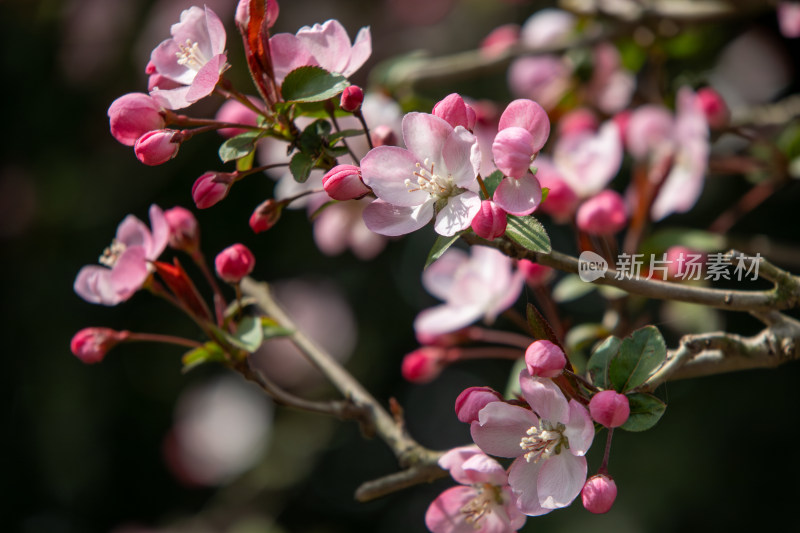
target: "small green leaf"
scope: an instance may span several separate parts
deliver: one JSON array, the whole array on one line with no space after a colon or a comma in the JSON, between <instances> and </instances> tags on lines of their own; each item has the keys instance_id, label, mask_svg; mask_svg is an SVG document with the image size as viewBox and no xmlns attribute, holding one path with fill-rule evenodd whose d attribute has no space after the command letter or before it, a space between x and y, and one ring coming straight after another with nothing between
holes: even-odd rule
<instances>
[{"instance_id":1,"label":"small green leaf","mask_svg":"<svg viewBox=\"0 0 800 533\"><path fill-rule=\"evenodd\" d=\"M262 135L262 131L248 131L227 140L219 147L219 156L222 162L228 162L242 158L254 151L256 142Z\"/></svg>"},{"instance_id":2,"label":"small green leaf","mask_svg":"<svg viewBox=\"0 0 800 533\"><path fill-rule=\"evenodd\" d=\"M638 432L647 430L653 427L660 419L664 413L666 408L666 404L656 397L650 394L642 393L635 393L627 395L630 406L630 415L628 419L620 428L627 431Z\"/></svg>"},{"instance_id":3,"label":"small green leaf","mask_svg":"<svg viewBox=\"0 0 800 533\"><path fill-rule=\"evenodd\" d=\"M247 155L236 160L236 170L240 172L251 170L253 166L255 155L255 149Z\"/></svg>"},{"instance_id":4,"label":"small green leaf","mask_svg":"<svg viewBox=\"0 0 800 533\"><path fill-rule=\"evenodd\" d=\"M318 119L306 127L301 133L299 137L299 146L301 151L310 154L320 154L325 146L329 145L329 138L332 128L331 124L326 120Z\"/></svg>"},{"instance_id":5,"label":"small green leaf","mask_svg":"<svg viewBox=\"0 0 800 533\"><path fill-rule=\"evenodd\" d=\"M308 155L299 151L292 158L290 162L289 168L295 180L300 183L304 183L307 180L314 165L313 159Z\"/></svg>"},{"instance_id":6,"label":"small green leaf","mask_svg":"<svg viewBox=\"0 0 800 533\"><path fill-rule=\"evenodd\" d=\"M609 389L609 381L608 377L610 361L618 354L622 341L613 335L608 337L594 349L589 359L587 366L587 371L592 383L599 388L605 389Z\"/></svg>"},{"instance_id":7,"label":"small green leaf","mask_svg":"<svg viewBox=\"0 0 800 533\"><path fill-rule=\"evenodd\" d=\"M261 317L261 325L264 339L291 335L293 331L279 325L276 321L268 317Z\"/></svg>"},{"instance_id":8,"label":"small green leaf","mask_svg":"<svg viewBox=\"0 0 800 533\"><path fill-rule=\"evenodd\" d=\"M450 237L438 236L432 248L429 253L423 268L424 270L445 253L444 252L452 246L460 237L461 233L458 233Z\"/></svg>"},{"instance_id":9,"label":"small green leaf","mask_svg":"<svg viewBox=\"0 0 800 533\"><path fill-rule=\"evenodd\" d=\"M501 171L498 170L491 173L490 175L483 179L484 184L489 194L489 197L483 199L491 199L493 196L496 189L504 177Z\"/></svg>"},{"instance_id":10,"label":"small green leaf","mask_svg":"<svg viewBox=\"0 0 800 533\"><path fill-rule=\"evenodd\" d=\"M343 130L333 133L329 136L329 142L331 146L339 140L344 138L351 137L359 136L364 134L364 130L360 129L346 129L348 130Z\"/></svg>"},{"instance_id":11,"label":"small green leaf","mask_svg":"<svg viewBox=\"0 0 800 533\"><path fill-rule=\"evenodd\" d=\"M541 203L545 202L548 196L549 196L550 188L546 187L542 187L542 198L540 203Z\"/></svg>"},{"instance_id":12,"label":"small green leaf","mask_svg":"<svg viewBox=\"0 0 800 533\"><path fill-rule=\"evenodd\" d=\"M575 300L597 289L596 285L582 281L578 275L570 274L565 276L557 282L552 291L552 299L558 303L563 303Z\"/></svg>"},{"instance_id":13,"label":"small green leaf","mask_svg":"<svg viewBox=\"0 0 800 533\"><path fill-rule=\"evenodd\" d=\"M228 340L235 346L251 353L255 352L260 346L263 340L264 335L260 317L256 317L248 315L239 323L235 334L227 336Z\"/></svg>"},{"instance_id":14,"label":"small green leaf","mask_svg":"<svg viewBox=\"0 0 800 533\"><path fill-rule=\"evenodd\" d=\"M185 353L182 358L183 367L181 372L185 373L202 364L209 362L222 362L226 360L224 352L218 344L212 341L208 341L202 346L193 349Z\"/></svg>"},{"instance_id":15,"label":"small green leaf","mask_svg":"<svg viewBox=\"0 0 800 533\"><path fill-rule=\"evenodd\" d=\"M611 359L608 374L610 383L614 389L621 393L632 389L644 383L664 362L667 352L663 337L655 326L647 326L633 332L633 334L622 341L617 356Z\"/></svg>"},{"instance_id":16,"label":"small green leaf","mask_svg":"<svg viewBox=\"0 0 800 533\"><path fill-rule=\"evenodd\" d=\"M304 66L291 71L285 78L281 87L281 92L285 102L317 102L327 100L339 94L350 84L344 76L327 72L323 68L315 66Z\"/></svg>"},{"instance_id":17,"label":"small green leaf","mask_svg":"<svg viewBox=\"0 0 800 533\"><path fill-rule=\"evenodd\" d=\"M506 235L514 241L531 251L546 253L551 253L551 246L549 237L545 229L540 222L531 216L519 217L510 215L507 217L508 223L506 230Z\"/></svg>"}]
</instances>

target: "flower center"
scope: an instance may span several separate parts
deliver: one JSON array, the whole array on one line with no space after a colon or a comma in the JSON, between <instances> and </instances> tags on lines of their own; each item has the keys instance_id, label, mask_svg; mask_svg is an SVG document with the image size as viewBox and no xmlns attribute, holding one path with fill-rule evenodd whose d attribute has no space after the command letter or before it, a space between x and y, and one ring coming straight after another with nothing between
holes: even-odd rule
<instances>
[{"instance_id":1,"label":"flower center","mask_svg":"<svg viewBox=\"0 0 800 533\"><path fill-rule=\"evenodd\" d=\"M476 492L476 496L460 509L461 513L466 514L465 521L472 525L475 530L480 529L481 526L480 521L486 514L491 514L493 504L502 500L497 487L487 483L480 485L475 485Z\"/></svg>"},{"instance_id":2,"label":"flower center","mask_svg":"<svg viewBox=\"0 0 800 533\"><path fill-rule=\"evenodd\" d=\"M197 42L192 43L188 38L184 44L178 44L180 51L176 53L177 63L195 71L199 71L208 61L208 60L201 51Z\"/></svg>"},{"instance_id":3,"label":"flower center","mask_svg":"<svg viewBox=\"0 0 800 533\"><path fill-rule=\"evenodd\" d=\"M523 437L520 442L520 447L525 453L523 455L527 462L545 460L551 456L560 454L563 448L569 449L569 443L567 438L563 433L566 428L563 423L559 423L554 427L549 421L541 420L539 426L532 426L526 433L529 437Z\"/></svg>"},{"instance_id":4,"label":"flower center","mask_svg":"<svg viewBox=\"0 0 800 533\"><path fill-rule=\"evenodd\" d=\"M452 195L456 188L452 178L449 175L445 176L436 174L433 164L426 158L421 166L420 162L415 164L417 169L413 174L416 179L406 179L404 183L410 192L422 190L439 199L448 197Z\"/></svg>"},{"instance_id":5,"label":"flower center","mask_svg":"<svg viewBox=\"0 0 800 533\"><path fill-rule=\"evenodd\" d=\"M99 263L110 268L114 266L119 258L126 249L126 245L115 238L109 246L105 248L98 260Z\"/></svg>"}]
</instances>

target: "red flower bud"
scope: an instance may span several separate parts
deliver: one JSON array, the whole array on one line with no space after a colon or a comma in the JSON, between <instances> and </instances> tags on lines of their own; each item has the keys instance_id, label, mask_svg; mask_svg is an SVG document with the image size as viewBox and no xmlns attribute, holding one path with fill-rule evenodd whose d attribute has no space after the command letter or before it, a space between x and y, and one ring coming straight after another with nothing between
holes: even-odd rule
<instances>
[{"instance_id":1,"label":"red flower bud","mask_svg":"<svg viewBox=\"0 0 800 533\"><path fill-rule=\"evenodd\" d=\"M169 228L169 243L171 247L191 253L199 248L199 225L193 214L188 210L179 206L177 206L163 212Z\"/></svg>"},{"instance_id":2,"label":"red flower bud","mask_svg":"<svg viewBox=\"0 0 800 533\"><path fill-rule=\"evenodd\" d=\"M72 353L84 363L89 364L97 363L103 360L107 352L119 343L127 339L129 335L129 331L117 331L107 328L92 327L83 329L76 333L71 340L70 346Z\"/></svg>"},{"instance_id":3,"label":"red flower bud","mask_svg":"<svg viewBox=\"0 0 800 533\"><path fill-rule=\"evenodd\" d=\"M255 258L251 251L244 244L237 243L225 249L216 256L215 261L216 272L220 278L229 283L238 283L243 278L251 273L255 264Z\"/></svg>"},{"instance_id":4,"label":"red flower bud","mask_svg":"<svg viewBox=\"0 0 800 533\"><path fill-rule=\"evenodd\" d=\"M586 481L582 490L581 495L582 502L585 508L589 511L596 514L602 514L608 512L612 507L617 495L617 488L613 479L606 475L600 474L592 477Z\"/></svg>"},{"instance_id":5,"label":"red flower bud","mask_svg":"<svg viewBox=\"0 0 800 533\"><path fill-rule=\"evenodd\" d=\"M361 198L371 191L362 181L359 167L353 165L343 164L335 167L328 171L322 178L323 187L331 198L342 201Z\"/></svg>"},{"instance_id":6,"label":"red flower bud","mask_svg":"<svg viewBox=\"0 0 800 533\"><path fill-rule=\"evenodd\" d=\"M230 188L235 180L235 174L212 171L209 171L199 177L192 186L192 196L196 206L200 209L205 209L214 205L226 197Z\"/></svg>"},{"instance_id":7,"label":"red flower bud","mask_svg":"<svg viewBox=\"0 0 800 533\"><path fill-rule=\"evenodd\" d=\"M340 106L344 111L354 113L360 110L364 99L364 94L361 88L352 84L344 90L341 95Z\"/></svg>"},{"instance_id":8,"label":"red flower bud","mask_svg":"<svg viewBox=\"0 0 800 533\"><path fill-rule=\"evenodd\" d=\"M151 131L163 129L166 124L164 116L164 111L158 103L149 95L142 93L129 93L118 98L109 106L108 113L111 133L117 141L128 146L133 146L138 138Z\"/></svg>"},{"instance_id":9,"label":"red flower bud","mask_svg":"<svg viewBox=\"0 0 800 533\"><path fill-rule=\"evenodd\" d=\"M249 224L252 230L256 233L260 233L266 231L274 226L280 218L283 208L286 205L282 202L278 202L273 199L268 199L257 207L253 212L249 220Z\"/></svg>"},{"instance_id":10,"label":"red flower bud","mask_svg":"<svg viewBox=\"0 0 800 533\"><path fill-rule=\"evenodd\" d=\"M444 360L447 351L439 347L426 346L413 351L405 356L401 365L401 372L404 378L413 383L428 383L437 377L441 372L445 365Z\"/></svg>"},{"instance_id":11,"label":"red flower bud","mask_svg":"<svg viewBox=\"0 0 800 533\"><path fill-rule=\"evenodd\" d=\"M478 414L483 407L490 403L504 400L501 394L488 387L470 387L460 393L455 402L455 411L460 422L469 423L478 420Z\"/></svg>"},{"instance_id":12,"label":"red flower bud","mask_svg":"<svg viewBox=\"0 0 800 533\"><path fill-rule=\"evenodd\" d=\"M480 209L471 222L471 227L478 236L488 240L493 240L504 235L507 225L507 217L505 211L490 200L483 200L480 205Z\"/></svg>"},{"instance_id":13,"label":"red flower bud","mask_svg":"<svg viewBox=\"0 0 800 533\"><path fill-rule=\"evenodd\" d=\"M584 202L578 209L576 216L577 226L583 231L592 235L612 235L622 229L627 224L628 216L627 208L623 199L617 192L610 190L605 190Z\"/></svg>"},{"instance_id":14,"label":"red flower bud","mask_svg":"<svg viewBox=\"0 0 800 533\"><path fill-rule=\"evenodd\" d=\"M705 115L710 128L717 129L727 126L730 118L730 111L725 101L717 91L710 87L705 87L697 91L697 100Z\"/></svg>"},{"instance_id":15,"label":"red flower bud","mask_svg":"<svg viewBox=\"0 0 800 533\"><path fill-rule=\"evenodd\" d=\"M160 165L170 160L176 156L183 140L183 136L179 131L170 129L158 129L160 130L150 131L141 136L135 141L134 148L135 153L138 159L143 163L150 166Z\"/></svg>"},{"instance_id":16,"label":"red flower bud","mask_svg":"<svg viewBox=\"0 0 800 533\"><path fill-rule=\"evenodd\" d=\"M451 126L455 127L460 125L471 131L474 128L476 120L476 112L472 107L465 103L462 97L456 93L452 93L433 106L432 114L441 118L448 122Z\"/></svg>"},{"instance_id":17,"label":"red flower bud","mask_svg":"<svg viewBox=\"0 0 800 533\"><path fill-rule=\"evenodd\" d=\"M592 419L604 426L609 428L613 428L621 426L628 420L630 413L630 407L628 398L624 395L612 390L605 390L594 395L590 401L589 405L589 409Z\"/></svg>"},{"instance_id":18,"label":"red flower bud","mask_svg":"<svg viewBox=\"0 0 800 533\"><path fill-rule=\"evenodd\" d=\"M552 378L560 375L566 364L566 357L561 348L549 341L545 340L537 340L530 345L526 350L525 357L526 366L529 373L533 376L548 378Z\"/></svg>"}]
</instances>

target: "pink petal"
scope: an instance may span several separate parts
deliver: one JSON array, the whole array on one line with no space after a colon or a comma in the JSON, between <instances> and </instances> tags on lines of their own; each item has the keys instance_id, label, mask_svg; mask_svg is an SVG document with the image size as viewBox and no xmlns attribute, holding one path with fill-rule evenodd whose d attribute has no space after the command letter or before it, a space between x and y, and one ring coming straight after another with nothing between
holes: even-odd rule
<instances>
[{"instance_id":1,"label":"pink petal","mask_svg":"<svg viewBox=\"0 0 800 533\"><path fill-rule=\"evenodd\" d=\"M429 336L437 336L446 333L456 331L471 324L479 319L483 314L483 308L479 305L457 305L443 304L421 311L417 316L414 322L414 329L418 336L422 335Z\"/></svg>"},{"instance_id":2,"label":"pink petal","mask_svg":"<svg viewBox=\"0 0 800 533\"><path fill-rule=\"evenodd\" d=\"M152 204L149 210L149 216L151 228L151 244L146 250L146 258L150 260L156 260L165 249L169 239L169 226L163 212L159 206Z\"/></svg>"},{"instance_id":3,"label":"pink petal","mask_svg":"<svg viewBox=\"0 0 800 533\"><path fill-rule=\"evenodd\" d=\"M542 189L537 179L532 175L528 173L519 178L506 178L501 181L494 194L493 201L500 207L508 213L519 216L524 216L533 212L541 202L542 196Z\"/></svg>"},{"instance_id":4,"label":"pink petal","mask_svg":"<svg viewBox=\"0 0 800 533\"><path fill-rule=\"evenodd\" d=\"M467 515L460 510L478 495L473 487L457 486L448 489L439 495L428 508L425 517L425 524L432 533L475 533L475 528L465 521Z\"/></svg>"},{"instance_id":5,"label":"pink petal","mask_svg":"<svg viewBox=\"0 0 800 533\"><path fill-rule=\"evenodd\" d=\"M626 129L625 140L628 151L636 158L642 160L646 158L652 153L656 151L663 145L671 145L673 138L674 119L671 113L664 107L653 105L645 105L636 109L631 115Z\"/></svg>"},{"instance_id":6,"label":"pink petal","mask_svg":"<svg viewBox=\"0 0 800 533\"><path fill-rule=\"evenodd\" d=\"M269 40L270 52L272 58L274 75L277 83L281 84L287 75L293 70L301 66L312 65L318 65L318 63L311 53L299 39L294 35L287 33L280 33L272 36Z\"/></svg>"},{"instance_id":7,"label":"pink petal","mask_svg":"<svg viewBox=\"0 0 800 533\"><path fill-rule=\"evenodd\" d=\"M148 264L145 254L145 248L137 246L127 248L120 256L111 270L110 280L113 288L122 300L126 300L132 296L136 291L140 289L149 274Z\"/></svg>"},{"instance_id":8,"label":"pink petal","mask_svg":"<svg viewBox=\"0 0 800 533\"><path fill-rule=\"evenodd\" d=\"M102 266L94 265L87 265L80 270L75 280L73 288L77 294L87 302L112 306L121 302L122 300L114 289L111 280L111 270Z\"/></svg>"},{"instance_id":9,"label":"pink petal","mask_svg":"<svg viewBox=\"0 0 800 533\"><path fill-rule=\"evenodd\" d=\"M351 53L350 38L343 26L336 19L331 19L322 24L316 24L312 27L303 27L296 33L297 37L309 51L322 68L330 72L341 73L347 68Z\"/></svg>"},{"instance_id":10,"label":"pink petal","mask_svg":"<svg viewBox=\"0 0 800 533\"><path fill-rule=\"evenodd\" d=\"M116 232L116 240L127 247L140 246L147 250L152 247L152 238L150 230L143 222L133 215L127 215L119 225Z\"/></svg>"},{"instance_id":11,"label":"pink petal","mask_svg":"<svg viewBox=\"0 0 800 533\"><path fill-rule=\"evenodd\" d=\"M195 75L195 71L177 62L177 56L181 52L179 47L175 40L168 39L161 42L151 53L150 59L158 74L184 85L190 84Z\"/></svg>"},{"instance_id":12,"label":"pink petal","mask_svg":"<svg viewBox=\"0 0 800 533\"><path fill-rule=\"evenodd\" d=\"M223 71L226 64L226 54L219 54L207 62L196 74L186 95L186 100L193 103L211 94L219 81L221 71Z\"/></svg>"},{"instance_id":13,"label":"pink petal","mask_svg":"<svg viewBox=\"0 0 800 533\"><path fill-rule=\"evenodd\" d=\"M541 418L553 424L569 422L569 406L564 394L552 380L545 378L531 377L527 370L522 370L519 378L522 394L535 413Z\"/></svg>"},{"instance_id":14,"label":"pink petal","mask_svg":"<svg viewBox=\"0 0 800 533\"><path fill-rule=\"evenodd\" d=\"M215 12L206 6L205 8L206 26L208 33L211 52L212 55L218 55L224 53L226 45L226 32L222 22Z\"/></svg>"},{"instance_id":15,"label":"pink petal","mask_svg":"<svg viewBox=\"0 0 800 533\"><path fill-rule=\"evenodd\" d=\"M442 158L447 171L451 176L457 186L478 191L476 177L480 170L481 156L477 140L473 134L461 126L457 126L452 133L445 140L442 152Z\"/></svg>"},{"instance_id":16,"label":"pink petal","mask_svg":"<svg viewBox=\"0 0 800 533\"><path fill-rule=\"evenodd\" d=\"M506 108L500 118L498 128L500 130L507 128L516 126L527 130L533 136L533 142L532 147L534 152L539 152L548 139L550 131L550 123L546 112L539 104L531 100L525 99L519 99L511 102Z\"/></svg>"},{"instance_id":17,"label":"pink petal","mask_svg":"<svg viewBox=\"0 0 800 533\"><path fill-rule=\"evenodd\" d=\"M519 510L526 515L531 516L538 516L549 513L552 509L546 509L541 506L538 489L538 483L539 473L542 466L542 462L528 462L523 457L519 457L512 464L509 470L509 483L516 498L516 505Z\"/></svg>"},{"instance_id":18,"label":"pink petal","mask_svg":"<svg viewBox=\"0 0 800 533\"><path fill-rule=\"evenodd\" d=\"M370 56L372 51L371 40L371 33L369 27L362 27L359 31L356 37L351 50L349 60L346 68L341 74L348 77L357 71L367 60Z\"/></svg>"},{"instance_id":19,"label":"pink petal","mask_svg":"<svg viewBox=\"0 0 800 533\"><path fill-rule=\"evenodd\" d=\"M606 121L596 134L584 133L563 137L555 147L554 162L562 173L564 179L577 194L582 197L592 196L604 188L618 172L622 162L623 153L617 126L611 121Z\"/></svg>"},{"instance_id":20,"label":"pink petal","mask_svg":"<svg viewBox=\"0 0 800 533\"><path fill-rule=\"evenodd\" d=\"M438 259L429 266L422 274L422 283L426 290L431 294L442 300L448 300L456 272L469 260L467 253L462 250L455 248L450 248Z\"/></svg>"},{"instance_id":21,"label":"pink petal","mask_svg":"<svg viewBox=\"0 0 800 533\"><path fill-rule=\"evenodd\" d=\"M472 220L480 209L481 201L479 195L471 191L467 191L456 196L449 198L444 208L438 213L434 227L435 231L441 235L446 236L453 236L458 232L468 228Z\"/></svg>"},{"instance_id":22,"label":"pink petal","mask_svg":"<svg viewBox=\"0 0 800 533\"><path fill-rule=\"evenodd\" d=\"M191 87L187 85L178 88L161 90L162 89L155 89L150 92L150 96L154 98L158 103L161 106L167 109L174 110L182 109L191 105L191 103L187 99L187 95Z\"/></svg>"},{"instance_id":23,"label":"pink petal","mask_svg":"<svg viewBox=\"0 0 800 533\"><path fill-rule=\"evenodd\" d=\"M539 421L535 414L529 410L522 407L501 402L493 402L486 405L479 413L479 420L471 423L471 434L474 442L486 453L501 457L517 457L523 454L520 445L521 439L526 436L526 432L533 426L538 426Z\"/></svg>"},{"instance_id":24,"label":"pink petal","mask_svg":"<svg viewBox=\"0 0 800 533\"><path fill-rule=\"evenodd\" d=\"M495 164L504 175L518 178L529 172L534 154L533 146L534 140L532 135L525 128L515 127L509 127L499 131L492 145L492 152Z\"/></svg>"},{"instance_id":25,"label":"pink petal","mask_svg":"<svg viewBox=\"0 0 800 533\"><path fill-rule=\"evenodd\" d=\"M411 180L411 189L415 188L417 177L414 173L419 171L417 165L419 161L412 152L399 147L389 146L381 146L370 151L361 161L361 173L363 182L372 189L380 199L397 206L411 207L420 205L430 199L430 194L422 190L411 191L405 180Z\"/></svg>"},{"instance_id":26,"label":"pink petal","mask_svg":"<svg viewBox=\"0 0 800 533\"><path fill-rule=\"evenodd\" d=\"M474 445L454 448L443 454L438 461L439 466L449 471L452 478L458 482L464 484L471 484L472 482L466 473L463 471L462 466L467 460L477 455L484 455L480 448Z\"/></svg>"},{"instance_id":27,"label":"pink petal","mask_svg":"<svg viewBox=\"0 0 800 533\"><path fill-rule=\"evenodd\" d=\"M594 424L587 409L575 400L570 400L569 405L569 418L564 435L569 439L569 452L574 455L581 456L587 452L592 443L594 436Z\"/></svg>"},{"instance_id":28,"label":"pink petal","mask_svg":"<svg viewBox=\"0 0 800 533\"><path fill-rule=\"evenodd\" d=\"M469 484L487 483L498 486L506 485L507 481L507 475L505 469L495 460L482 453L480 453L471 457L464 461L461 467L468 480Z\"/></svg>"},{"instance_id":29,"label":"pink petal","mask_svg":"<svg viewBox=\"0 0 800 533\"><path fill-rule=\"evenodd\" d=\"M427 160L438 169L444 164L442 155L446 141L454 130L445 120L430 114L413 112L405 115L402 122L403 137L408 150L415 155L420 162Z\"/></svg>"},{"instance_id":30,"label":"pink petal","mask_svg":"<svg viewBox=\"0 0 800 533\"><path fill-rule=\"evenodd\" d=\"M568 506L579 494L586 480L587 470L587 465L585 457L577 457L563 450L561 454L551 456L545 461L539 472L537 487L541 506L546 509L555 509Z\"/></svg>"},{"instance_id":31,"label":"pink petal","mask_svg":"<svg viewBox=\"0 0 800 533\"><path fill-rule=\"evenodd\" d=\"M396 206L378 199L366 207L363 214L365 224L373 232L387 236L398 236L413 232L427 224L433 216L433 202L426 202L415 207Z\"/></svg>"}]
</instances>

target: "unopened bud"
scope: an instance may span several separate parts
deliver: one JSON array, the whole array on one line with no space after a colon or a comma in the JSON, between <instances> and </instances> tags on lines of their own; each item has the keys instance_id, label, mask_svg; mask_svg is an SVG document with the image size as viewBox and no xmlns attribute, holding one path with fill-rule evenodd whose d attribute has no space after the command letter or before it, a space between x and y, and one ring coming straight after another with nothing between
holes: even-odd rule
<instances>
[{"instance_id":1,"label":"unopened bud","mask_svg":"<svg viewBox=\"0 0 800 533\"><path fill-rule=\"evenodd\" d=\"M71 341L70 346L72 353L84 363L89 364L97 363L102 361L108 351L121 342L127 339L129 332L125 331L117 331L109 328L90 327L81 330L74 335Z\"/></svg>"},{"instance_id":2,"label":"unopened bud","mask_svg":"<svg viewBox=\"0 0 800 533\"><path fill-rule=\"evenodd\" d=\"M401 365L401 373L404 378L410 382L420 384L429 382L436 378L441 372L445 365L446 350L442 348L430 346L425 346L407 354L404 358Z\"/></svg>"},{"instance_id":3,"label":"unopened bud","mask_svg":"<svg viewBox=\"0 0 800 533\"><path fill-rule=\"evenodd\" d=\"M340 104L341 109L350 113L354 113L360 110L364 99L364 94L362 89L354 84L345 88L341 95Z\"/></svg>"},{"instance_id":4,"label":"unopened bud","mask_svg":"<svg viewBox=\"0 0 800 533\"><path fill-rule=\"evenodd\" d=\"M493 240L504 235L507 225L507 217L506 212L491 200L483 200L477 213L471 222L471 226L473 230L478 236L488 240Z\"/></svg>"},{"instance_id":5,"label":"unopened bud","mask_svg":"<svg viewBox=\"0 0 800 533\"><path fill-rule=\"evenodd\" d=\"M490 403L504 400L501 394L488 387L470 387L460 393L455 402L455 411L460 422L469 423L477 420L481 409Z\"/></svg>"},{"instance_id":6,"label":"unopened bud","mask_svg":"<svg viewBox=\"0 0 800 533\"><path fill-rule=\"evenodd\" d=\"M330 197L337 200L343 201L362 198L372 190L364 184L361 178L360 168L356 166L347 164L343 164L334 167L325 174L322 179L323 188Z\"/></svg>"},{"instance_id":7,"label":"unopened bud","mask_svg":"<svg viewBox=\"0 0 800 533\"><path fill-rule=\"evenodd\" d=\"M540 287L546 284L553 277L554 271L552 268L531 261L526 259L520 259L517 264L518 269L522 272L525 278L527 285L532 288Z\"/></svg>"},{"instance_id":8,"label":"unopened bud","mask_svg":"<svg viewBox=\"0 0 800 533\"><path fill-rule=\"evenodd\" d=\"M529 171L535 153L534 148L534 137L527 129L514 126L500 130L493 141L492 152L496 166L504 175L517 178L521 177Z\"/></svg>"},{"instance_id":9,"label":"unopened bud","mask_svg":"<svg viewBox=\"0 0 800 533\"><path fill-rule=\"evenodd\" d=\"M547 378L552 378L561 374L566 365L567 360L565 355L561 348L549 341L545 340L537 340L528 346L525 355L525 360L527 369L531 376Z\"/></svg>"},{"instance_id":10,"label":"unopened bud","mask_svg":"<svg viewBox=\"0 0 800 533\"><path fill-rule=\"evenodd\" d=\"M605 190L584 202L578 209L576 216L577 227L586 233L593 235L612 235L624 228L627 223L628 217L627 208L623 199L619 193L611 190Z\"/></svg>"},{"instance_id":11,"label":"unopened bud","mask_svg":"<svg viewBox=\"0 0 800 533\"><path fill-rule=\"evenodd\" d=\"M613 479L605 474L598 474L588 479L584 485L581 494L582 503L587 510L595 514L602 514L608 512L612 507L617 495L617 488Z\"/></svg>"},{"instance_id":12,"label":"unopened bud","mask_svg":"<svg viewBox=\"0 0 800 533\"><path fill-rule=\"evenodd\" d=\"M702 110L705 115L710 128L715 129L719 129L727 126L730 118L730 111L724 100L718 92L710 87L705 87L697 90L697 100Z\"/></svg>"},{"instance_id":13,"label":"unopened bud","mask_svg":"<svg viewBox=\"0 0 800 533\"><path fill-rule=\"evenodd\" d=\"M195 204L199 209L205 209L214 205L226 197L230 188L235 180L235 174L212 171L209 171L199 177L192 186L192 197Z\"/></svg>"},{"instance_id":14,"label":"unopened bud","mask_svg":"<svg viewBox=\"0 0 800 533\"><path fill-rule=\"evenodd\" d=\"M137 158L143 163L150 166L160 165L170 160L176 156L183 140L183 134L176 130L168 129L158 129L160 130L150 131L144 134L135 141L134 146L134 150Z\"/></svg>"},{"instance_id":15,"label":"unopened bud","mask_svg":"<svg viewBox=\"0 0 800 533\"><path fill-rule=\"evenodd\" d=\"M255 258L251 251L244 244L237 243L225 249L218 254L215 259L215 266L218 276L225 281L232 284L239 283L246 276L252 272L255 264Z\"/></svg>"},{"instance_id":16,"label":"unopened bud","mask_svg":"<svg viewBox=\"0 0 800 533\"><path fill-rule=\"evenodd\" d=\"M173 248L191 253L198 249L200 236L199 225L193 214L188 210L180 206L176 206L163 212L169 228L169 245Z\"/></svg>"},{"instance_id":17,"label":"unopened bud","mask_svg":"<svg viewBox=\"0 0 800 533\"><path fill-rule=\"evenodd\" d=\"M383 146L398 146L398 138L396 132L389 126L384 124L376 126L370 133L370 138L372 141L374 147Z\"/></svg>"},{"instance_id":18,"label":"unopened bud","mask_svg":"<svg viewBox=\"0 0 800 533\"><path fill-rule=\"evenodd\" d=\"M276 201L273 199L268 199L257 207L253 212L249 220L249 224L252 230L256 233L260 233L269 230L277 223L281 216L285 203Z\"/></svg>"},{"instance_id":19,"label":"unopened bud","mask_svg":"<svg viewBox=\"0 0 800 533\"><path fill-rule=\"evenodd\" d=\"M476 120L476 112L470 105L466 104L462 97L456 93L452 93L433 106L432 114L445 120L453 127L461 126L471 131L473 130Z\"/></svg>"},{"instance_id":20,"label":"unopened bud","mask_svg":"<svg viewBox=\"0 0 800 533\"><path fill-rule=\"evenodd\" d=\"M130 93L117 98L110 106L107 113L109 118L110 130L115 139L124 145L133 146L140 137L151 131L163 129L166 125L164 111L158 103L149 95L142 93Z\"/></svg>"},{"instance_id":21,"label":"unopened bud","mask_svg":"<svg viewBox=\"0 0 800 533\"><path fill-rule=\"evenodd\" d=\"M618 427L624 424L628 419L630 415L630 407L628 399L624 394L620 394L613 390L605 390L594 395L590 401L589 405L589 409L592 419L604 426L610 428Z\"/></svg>"}]
</instances>

